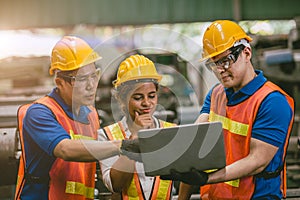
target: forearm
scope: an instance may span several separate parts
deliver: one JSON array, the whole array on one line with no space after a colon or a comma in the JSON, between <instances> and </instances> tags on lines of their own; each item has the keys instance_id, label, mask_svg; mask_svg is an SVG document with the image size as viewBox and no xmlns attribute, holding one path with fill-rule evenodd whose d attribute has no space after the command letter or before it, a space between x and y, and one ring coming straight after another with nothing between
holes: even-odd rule
<instances>
[{"instance_id":1,"label":"forearm","mask_svg":"<svg viewBox=\"0 0 300 200\"><path fill-rule=\"evenodd\" d=\"M83 140L75 140L65 139L60 142L55 148L53 152L55 156L67 161L88 162L100 160L119 154L120 144L121 146L121 141L105 141Z\"/></svg>"},{"instance_id":2,"label":"forearm","mask_svg":"<svg viewBox=\"0 0 300 200\"><path fill-rule=\"evenodd\" d=\"M215 183L233 180L247 176L251 176L256 174L259 173L265 169L274 156L278 148L276 147L261 141L255 139L251 139L251 147L250 152L248 156L233 163L229 165L222 169L212 173L208 175L208 183Z\"/></svg>"},{"instance_id":3,"label":"forearm","mask_svg":"<svg viewBox=\"0 0 300 200\"><path fill-rule=\"evenodd\" d=\"M118 160L114 163L110 171L110 175L113 189L115 192L120 192L123 190L128 188L132 180L135 168L135 161L129 159L125 156L120 156Z\"/></svg>"},{"instance_id":4,"label":"forearm","mask_svg":"<svg viewBox=\"0 0 300 200\"><path fill-rule=\"evenodd\" d=\"M199 123L208 122L209 118L209 114L205 113L204 113L200 115L199 116L195 122L195 123Z\"/></svg>"},{"instance_id":5,"label":"forearm","mask_svg":"<svg viewBox=\"0 0 300 200\"><path fill-rule=\"evenodd\" d=\"M178 199L183 200L189 200L193 192L194 188L194 186L186 184L181 182L179 188L179 190Z\"/></svg>"},{"instance_id":6,"label":"forearm","mask_svg":"<svg viewBox=\"0 0 300 200\"><path fill-rule=\"evenodd\" d=\"M241 160L227 166L226 167L215 172L209 174L208 179L208 184L215 183L224 182L241 178L247 176L256 174L255 173L256 169L257 168L250 165L246 165L242 164L243 161Z\"/></svg>"}]
</instances>

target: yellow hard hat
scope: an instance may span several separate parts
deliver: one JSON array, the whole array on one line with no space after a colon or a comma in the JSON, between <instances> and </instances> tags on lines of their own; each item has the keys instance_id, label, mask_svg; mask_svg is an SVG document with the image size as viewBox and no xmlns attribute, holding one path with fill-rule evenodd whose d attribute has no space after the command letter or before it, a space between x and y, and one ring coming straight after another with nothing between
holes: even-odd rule
<instances>
[{"instance_id":1,"label":"yellow hard hat","mask_svg":"<svg viewBox=\"0 0 300 200\"><path fill-rule=\"evenodd\" d=\"M154 63L149 59L145 56L136 54L129 57L122 62L121 63L118 70L117 75L117 79L113 81L113 84L116 89L119 86L123 83L128 81L146 79L152 79L158 82L162 79L162 76L157 73Z\"/></svg>"},{"instance_id":2,"label":"yellow hard hat","mask_svg":"<svg viewBox=\"0 0 300 200\"><path fill-rule=\"evenodd\" d=\"M252 42L252 38L246 34L244 30L236 23L232 21L226 20L217 20L212 23L206 30L203 37L203 48L202 59L199 61L202 61L206 59L214 57L224 52L234 46L235 42L236 42L242 39L246 39L248 42Z\"/></svg>"},{"instance_id":3,"label":"yellow hard hat","mask_svg":"<svg viewBox=\"0 0 300 200\"><path fill-rule=\"evenodd\" d=\"M53 75L55 70L68 71L74 70L94 62L102 58L83 40L77 37L73 36L64 36L61 40L57 42L52 51L51 60L51 66L49 70L49 75Z\"/></svg>"}]
</instances>

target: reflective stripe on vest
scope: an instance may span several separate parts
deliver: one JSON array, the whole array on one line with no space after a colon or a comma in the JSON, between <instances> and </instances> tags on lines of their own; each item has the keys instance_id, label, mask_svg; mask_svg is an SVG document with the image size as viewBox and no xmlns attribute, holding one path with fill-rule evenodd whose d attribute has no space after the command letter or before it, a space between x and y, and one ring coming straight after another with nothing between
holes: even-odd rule
<instances>
[{"instance_id":1,"label":"reflective stripe on vest","mask_svg":"<svg viewBox=\"0 0 300 200\"><path fill-rule=\"evenodd\" d=\"M95 184L94 179L96 171L96 166L95 162L67 162L59 158L57 158L53 164L49 173L50 178L49 189L49 199L73 199L77 200L82 199L94 199L94 190ZM64 111L56 101L50 97L46 96L36 101L35 103L42 104L51 110L59 124L69 133L72 139L86 139L91 140L97 138L97 131L100 127L97 113L94 108L90 107L91 111L88 116L89 124L84 124L74 120L70 119ZM25 165L22 165L23 169L19 169L19 174L22 175L22 171L24 171ZM27 110L23 110L24 114L19 116L24 116ZM19 118L19 123L23 121L23 118ZM22 135L22 127L20 127L20 135Z\"/></svg>"},{"instance_id":2,"label":"reflective stripe on vest","mask_svg":"<svg viewBox=\"0 0 300 200\"><path fill-rule=\"evenodd\" d=\"M284 95L292 110L294 111L293 99L291 98L277 86L267 81L262 87L246 100L236 105L227 106L227 98L223 86L221 85L216 86L213 90L211 98L211 106L210 110L209 121L221 121L223 125L223 129L226 153L226 163L228 165L247 156L250 150L250 144L252 127L259 108L263 100L271 93L275 91L278 91ZM254 180L253 176L249 176L243 178L222 183L213 184L201 187L201 197L211 199L251 199L254 191ZM287 134L284 152L285 155L292 124L292 119ZM283 178L282 182L283 186L283 195L285 196L286 187L285 186L285 181ZM284 170L283 176L285 176L285 172Z\"/></svg>"},{"instance_id":3,"label":"reflective stripe on vest","mask_svg":"<svg viewBox=\"0 0 300 200\"><path fill-rule=\"evenodd\" d=\"M74 131L73 130L69 130L69 133L71 137L71 139L76 140L81 140L79 139L88 140L94 140L95 138L89 136L79 135L74 134Z\"/></svg>"},{"instance_id":4,"label":"reflective stripe on vest","mask_svg":"<svg viewBox=\"0 0 300 200\"><path fill-rule=\"evenodd\" d=\"M242 123L235 121L234 121L228 118L217 114L212 111L211 110L209 117L209 121L218 121L222 122L223 129L225 129L231 132L231 133L243 136L247 136L248 132L249 126L250 125Z\"/></svg>"},{"instance_id":5,"label":"reflective stripe on vest","mask_svg":"<svg viewBox=\"0 0 300 200\"><path fill-rule=\"evenodd\" d=\"M70 181L67 181L66 185L66 189L65 192L69 194L72 194L81 195L85 197L90 199L94 199L94 188L92 187L88 187L86 186L82 183Z\"/></svg>"},{"instance_id":6,"label":"reflective stripe on vest","mask_svg":"<svg viewBox=\"0 0 300 200\"><path fill-rule=\"evenodd\" d=\"M150 199L156 200L158 199L163 200L170 199L171 195L170 195L172 187L172 182L167 180L161 180L158 176L154 178L152 192L150 196ZM145 198L140 183L139 178L137 173L134 173L133 178L129 187L126 193L122 192L122 196L124 200L144 200ZM126 135L124 129L121 122L119 122L114 124L104 127L105 132L110 140L120 140L124 139ZM162 127L168 127L175 126L175 124L174 124L160 120L159 120L161 128Z\"/></svg>"},{"instance_id":7,"label":"reflective stripe on vest","mask_svg":"<svg viewBox=\"0 0 300 200\"><path fill-rule=\"evenodd\" d=\"M211 110L209 117L209 121L213 122L214 121L218 121L222 122L223 129L225 129L234 134L240 135L243 136L247 136L248 132L249 125L248 124L244 124L236 121L234 121L226 117L219 115L218 115L212 111ZM225 182L224 183L237 188L239 187L240 180L238 179L234 180L233 180Z\"/></svg>"},{"instance_id":8,"label":"reflective stripe on vest","mask_svg":"<svg viewBox=\"0 0 300 200\"><path fill-rule=\"evenodd\" d=\"M170 181L165 181L160 179L156 177L154 183L155 183L154 188L153 194L157 194L156 195L152 195L151 200L164 199L170 199L170 192L172 191L170 191L172 183L170 186ZM168 191L169 192L164 192L164 191Z\"/></svg>"}]
</instances>

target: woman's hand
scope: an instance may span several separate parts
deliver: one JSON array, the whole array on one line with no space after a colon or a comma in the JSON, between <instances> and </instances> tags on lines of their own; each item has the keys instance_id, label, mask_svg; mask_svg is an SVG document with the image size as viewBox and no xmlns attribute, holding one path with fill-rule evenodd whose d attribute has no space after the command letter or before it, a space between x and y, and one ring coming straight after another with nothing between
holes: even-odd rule
<instances>
[{"instance_id":1,"label":"woman's hand","mask_svg":"<svg viewBox=\"0 0 300 200\"><path fill-rule=\"evenodd\" d=\"M133 125L131 132L132 133L131 138L137 138L137 132L142 129L145 129L154 128L154 121L151 114L150 113L142 114L141 114L136 111L135 112L135 117Z\"/></svg>"}]
</instances>

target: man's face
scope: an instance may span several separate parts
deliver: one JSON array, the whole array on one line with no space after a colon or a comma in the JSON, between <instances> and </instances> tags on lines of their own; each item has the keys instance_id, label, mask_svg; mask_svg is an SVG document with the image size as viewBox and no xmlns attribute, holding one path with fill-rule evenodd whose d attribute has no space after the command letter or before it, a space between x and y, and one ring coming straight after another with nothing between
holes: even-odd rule
<instances>
[{"instance_id":1,"label":"man's face","mask_svg":"<svg viewBox=\"0 0 300 200\"><path fill-rule=\"evenodd\" d=\"M96 69L95 65L96 64L92 63L81 68L72 74L66 75L68 76L63 76L64 82L63 81L63 86L60 92L65 101L68 105L72 105L72 107L77 108L81 106L82 105L94 105L95 97L99 79L100 75L100 71Z\"/></svg>"},{"instance_id":2,"label":"man's face","mask_svg":"<svg viewBox=\"0 0 300 200\"><path fill-rule=\"evenodd\" d=\"M233 53L229 50L228 50L218 55L213 58L212 61L219 64L213 67L213 71L216 76L225 88L232 88L236 91L240 89L244 86L246 81L248 81L248 77L247 77L251 69L248 64L250 61L251 57L246 55L251 55L251 50L248 48L244 48L238 55L235 59L231 59L231 54ZM245 52L249 52L247 53L245 55Z\"/></svg>"},{"instance_id":3,"label":"man's face","mask_svg":"<svg viewBox=\"0 0 300 200\"><path fill-rule=\"evenodd\" d=\"M91 64L87 65L79 69L75 77L76 77L72 84L73 86L73 97L72 95L73 101L73 105L86 105L86 106L90 105L94 105L95 97L98 84L100 75L100 72L95 68L95 64Z\"/></svg>"}]
</instances>

